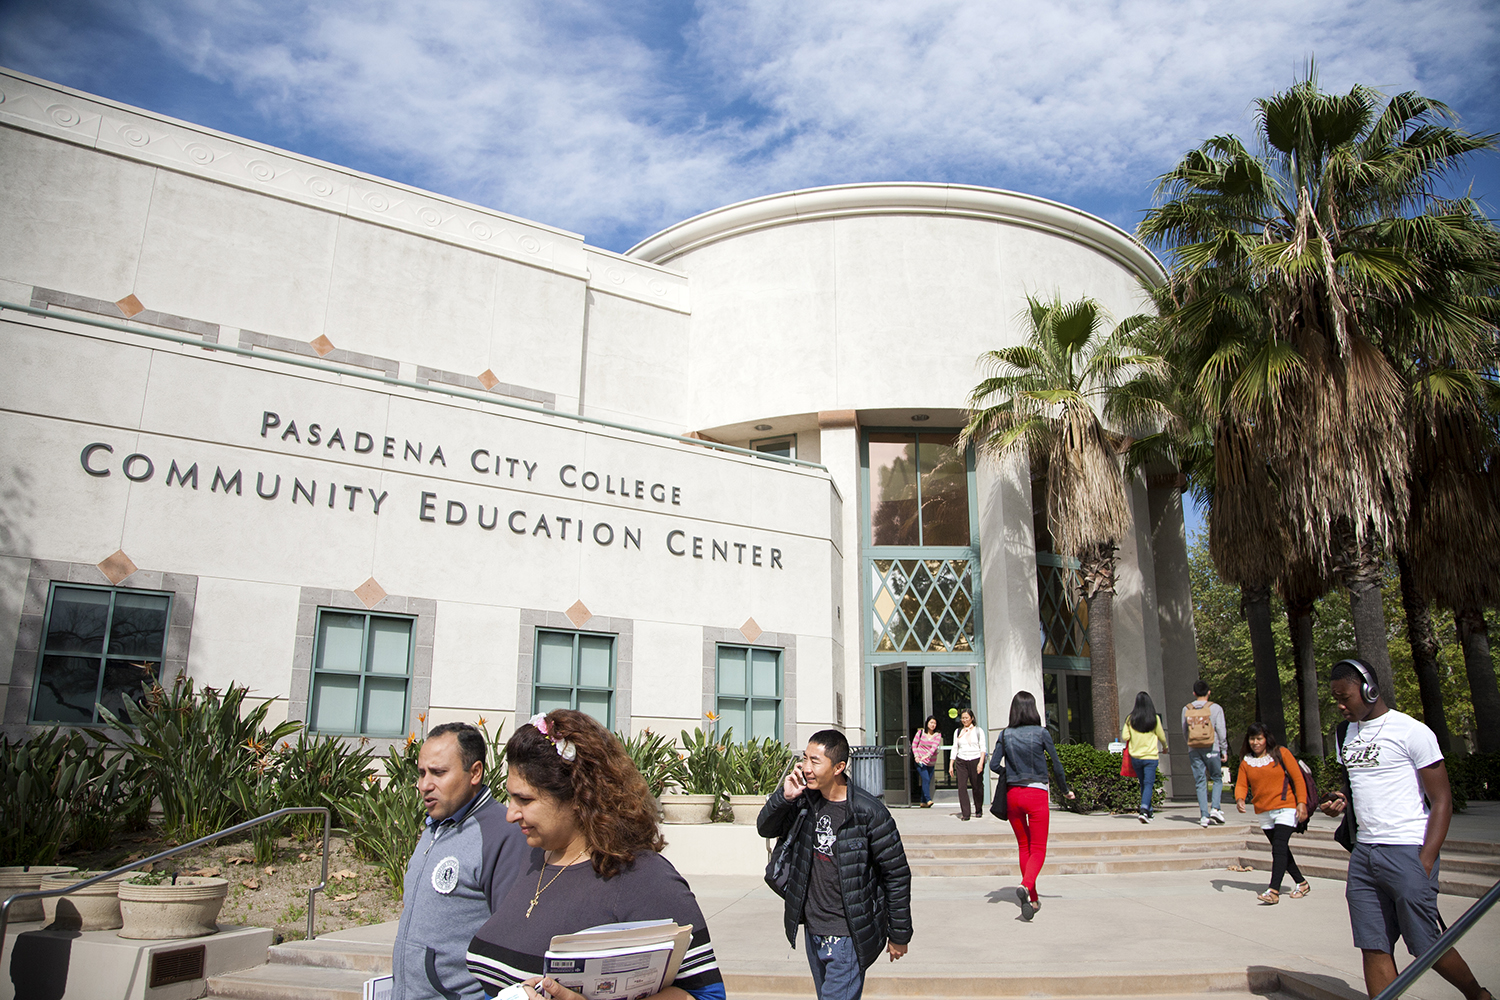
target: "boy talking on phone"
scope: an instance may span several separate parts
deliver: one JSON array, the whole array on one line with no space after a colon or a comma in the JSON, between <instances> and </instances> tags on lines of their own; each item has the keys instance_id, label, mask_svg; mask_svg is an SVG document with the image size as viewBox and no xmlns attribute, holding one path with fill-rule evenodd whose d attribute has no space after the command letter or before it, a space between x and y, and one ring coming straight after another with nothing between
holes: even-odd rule
<instances>
[{"instance_id":1,"label":"boy talking on phone","mask_svg":"<svg viewBox=\"0 0 1500 1000\"><path fill-rule=\"evenodd\" d=\"M884 950L893 962L905 954L913 932L910 905L910 872L896 825L882 801L847 780L849 742L839 730L829 729L813 734L804 757L769 798L758 817L757 828L762 837L777 838L790 831L799 812L807 814L792 849L783 918L789 942L795 945L797 926L805 925L805 945L819 1000L858 1000L862 995L864 972Z\"/></svg>"}]
</instances>

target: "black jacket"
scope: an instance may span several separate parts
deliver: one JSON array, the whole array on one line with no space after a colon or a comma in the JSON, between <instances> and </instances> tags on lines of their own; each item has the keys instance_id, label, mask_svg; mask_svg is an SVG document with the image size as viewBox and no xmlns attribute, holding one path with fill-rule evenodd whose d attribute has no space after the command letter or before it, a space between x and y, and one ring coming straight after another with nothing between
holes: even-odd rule
<instances>
[{"instance_id":1,"label":"black jacket","mask_svg":"<svg viewBox=\"0 0 1500 1000\"><path fill-rule=\"evenodd\" d=\"M868 968L886 947L887 941L907 945L913 934L910 904L910 871L894 820L881 801L850 782L846 817L836 836L835 853L845 913L861 968ZM814 822L808 817L793 848L784 909L784 923L789 943L795 945L797 926L801 924L809 884L816 831ZM799 809L809 809L821 800L820 792L809 790L789 802L779 787L769 798L756 821L760 836L778 838L789 830Z\"/></svg>"},{"instance_id":2,"label":"black jacket","mask_svg":"<svg viewBox=\"0 0 1500 1000\"><path fill-rule=\"evenodd\" d=\"M1022 726L1002 730L998 736L990 766L991 770L998 774L1003 756L1007 786L1026 785L1047 781L1047 759L1050 755L1059 794L1066 796L1068 789L1065 773L1049 731L1042 726Z\"/></svg>"}]
</instances>

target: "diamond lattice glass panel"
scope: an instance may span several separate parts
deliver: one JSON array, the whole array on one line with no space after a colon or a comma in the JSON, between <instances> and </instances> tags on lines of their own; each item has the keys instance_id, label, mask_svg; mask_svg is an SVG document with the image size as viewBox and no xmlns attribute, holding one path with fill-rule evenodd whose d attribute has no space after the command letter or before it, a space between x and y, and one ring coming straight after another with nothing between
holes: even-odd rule
<instances>
[{"instance_id":1,"label":"diamond lattice glass panel","mask_svg":"<svg viewBox=\"0 0 1500 1000\"><path fill-rule=\"evenodd\" d=\"M96 692L99 680L100 662L99 658L49 655L44 658L38 681L34 720L40 722L88 723L93 721Z\"/></svg>"},{"instance_id":2,"label":"diamond lattice glass panel","mask_svg":"<svg viewBox=\"0 0 1500 1000\"><path fill-rule=\"evenodd\" d=\"M579 685L588 687L605 688L612 688L611 665L613 642L612 637L602 636L580 636L579 647Z\"/></svg>"},{"instance_id":3,"label":"diamond lattice glass panel","mask_svg":"<svg viewBox=\"0 0 1500 1000\"><path fill-rule=\"evenodd\" d=\"M734 647L720 647L718 654L717 681L719 694L727 696L742 696L746 694L746 650Z\"/></svg>"},{"instance_id":4,"label":"diamond lattice glass panel","mask_svg":"<svg viewBox=\"0 0 1500 1000\"><path fill-rule=\"evenodd\" d=\"M870 536L874 545L920 545L916 458L916 436L912 434L871 434L868 439L871 524Z\"/></svg>"},{"instance_id":5,"label":"diamond lattice glass panel","mask_svg":"<svg viewBox=\"0 0 1500 1000\"><path fill-rule=\"evenodd\" d=\"M54 590L46 644L46 650L53 652L102 652L110 599L109 592L59 587Z\"/></svg>"},{"instance_id":6,"label":"diamond lattice glass panel","mask_svg":"<svg viewBox=\"0 0 1500 1000\"><path fill-rule=\"evenodd\" d=\"M370 630L369 670L373 673L406 676L408 669L412 624L409 619L371 618Z\"/></svg>"},{"instance_id":7,"label":"diamond lattice glass panel","mask_svg":"<svg viewBox=\"0 0 1500 1000\"><path fill-rule=\"evenodd\" d=\"M349 672L359 672L363 669L361 659L365 616L323 612L319 617L318 630L318 655L316 669Z\"/></svg>"},{"instance_id":8,"label":"diamond lattice glass panel","mask_svg":"<svg viewBox=\"0 0 1500 1000\"><path fill-rule=\"evenodd\" d=\"M540 632L537 641L537 668L536 683L541 684L571 686L573 682L573 653L574 637L571 633ZM571 703L566 705L551 707L571 707Z\"/></svg>"},{"instance_id":9,"label":"diamond lattice glass panel","mask_svg":"<svg viewBox=\"0 0 1500 1000\"><path fill-rule=\"evenodd\" d=\"M359 677L353 676L330 674L315 676L312 702L310 710L310 727L313 731L351 733L357 732L357 716L359 693Z\"/></svg>"},{"instance_id":10,"label":"diamond lattice glass panel","mask_svg":"<svg viewBox=\"0 0 1500 1000\"><path fill-rule=\"evenodd\" d=\"M590 716L607 728L611 726L610 711L611 694L607 692L591 691L579 691L578 696L578 710Z\"/></svg>"},{"instance_id":11,"label":"diamond lattice glass panel","mask_svg":"<svg viewBox=\"0 0 1500 1000\"><path fill-rule=\"evenodd\" d=\"M973 578L971 561L966 559L932 560L871 561L872 587L876 594L872 626L876 651L933 652L972 651L975 635L972 592Z\"/></svg>"},{"instance_id":12,"label":"diamond lattice glass panel","mask_svg":"<svg viewBox=\"0 0 1500 1000\"><path fill-rule=\"evenodd\" d=\"M402 732L405 723L406 679L384 678L371 678L366 681L364 697L364 732L373 735L396 735Z\"/></svg>"},{"instance_id":13,"label":"diamond lattice glass panel","mask_svg":"<svg viewBox=\"0 0 1500 1000\"><path fill-rule=\"evenodd\" d=\"M919 435L919 455L921 471L922 544L929 546L962 546L970 543L967 462L964 450L957 447L957 436L952 434L924 434Z\"/></svg>"},{"instance_id":14,"label":"diamond lattice glass panel","mask_svg":"<svg viewBox=\"0 0 1500 1000\"><path fill-rule=\"evenodd\" d=\"M779 655L776 651L756 649L751 651L752 669L752 683L751 690L754 695L773 698L780 695L780 686Z\"/></svg>"},{"instance_id":15,"label":"diamond lattice glass panel","mask_svg":"<svg viewBox=\"0 0 1500 1000\"><path fill-rule=\"evenodd\" d=\"M110 655L160 657L165 643L169 598L161 595L118 592L115 598L115 605L111 621L109 651Z\"/></svg>"}]
</instances>

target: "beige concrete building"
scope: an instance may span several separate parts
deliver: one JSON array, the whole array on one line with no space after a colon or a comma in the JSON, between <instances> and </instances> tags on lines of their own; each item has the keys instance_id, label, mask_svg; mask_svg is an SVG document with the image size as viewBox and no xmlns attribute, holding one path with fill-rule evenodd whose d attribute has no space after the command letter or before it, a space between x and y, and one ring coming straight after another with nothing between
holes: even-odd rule
<instances>
[{"instance_id":1,"label":"beige concrete building","mask_svg":"<svg viewBox=\"0 0 1500 1000\"><path fill-rule=\"evenodd\" d=\"M1159 280L1161 266L1124 231L1067 206L1011 192L953 185L865 183L775 195L709 212L650 237L624 255L589 247L581 236L0 71L0 569L0 717L7 733L54 722L93 725L150 677L246 684L319 732L388 737L455 717L513 724L540 708L574 704L623 731L717 725L800 742L817 727L843 725L856 741L898 746L922 718L973 704L986 727L1000 727L1015 690L1043 692L1059 738L1087 736L1089 659L1062 560L1037 547L1032 480L1024 461L999 464L954 447L980 352L1018 339L1025 295L1095 296L1119 319L1143 306L1139 282ZM1122 702L1144 687L1165 707L1179 702L1196 673L1180 497L1141 480L1135 487L1136 530L1121 548L1115 633ZM887 794L900 801L912 776L893 754Z\"/></svg>"}]
</instances>

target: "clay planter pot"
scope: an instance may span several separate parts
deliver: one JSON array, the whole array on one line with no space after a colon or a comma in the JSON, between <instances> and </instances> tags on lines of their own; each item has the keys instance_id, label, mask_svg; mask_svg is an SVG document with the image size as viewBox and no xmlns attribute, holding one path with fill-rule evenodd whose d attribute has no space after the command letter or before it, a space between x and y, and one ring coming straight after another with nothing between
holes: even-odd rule
<instances>
[{"instance_id":1,"label":"clay planter pot","mask_svg":"<svg viewBox=\"0 0 1500 1000\"><path fill-rule=\"evenodd\" d=\"M661 798L663 822L667 824L704 824L712 822L712 816L717 800L717 796L710 794L665 793Z\"/></svg>"},{"instance_id":2,"label":"clay planter pot","mask_svg":"<svg viewBox=\"0 0 1500 1000\"><path fill-rule=\"evenodd\" d=\"M733 825L755 825L759 815L767 800L767 795L729 795L728 800L730 809L733 815Z\"/></svg>"},{"instance_id":3,"label":"clay planter pot","mask_svg":"<svg viewBox=\"0 0 1500 1000\"><path fill-rule=\"evenodd\" d=\"M121 914L117 893L119 884L129 873L78 890L66 896L50 897L41 900L46 922L51 929L75 931L110 930L121 927ZM74 872L49 875L42 879L40 889L59 889L101 874L97 871Z\"/></svg>"},{"instance_id":4,"label":"clay planter pot","mask_svg":"<svg viewBox=\"0 0 1500 1000\"><path fill-rule=\"evenodd\" d=\"M49 875L77 871L73 866L32 866L28 869L18 866L0 867L0 902L16 893L38 890L42 879ZM21 900L11 906L8 915L8 922L19 922L41 921L45 918L42 900Z\"/></svg>"},{"instance_id":5,"label":"clay planter pot","mask_svg":"<svg viewBox=\"0 0 1500 1000\"><path fill-rule=\"evenodd\" d=\"M228 880L216 877L180 876L176 884L146 885L122 881L119 887L119 899L123 925L117 935L122 938L154 940L197 937L217 933L217 918L228 892Z\"/></svg>"}]
</instances>

